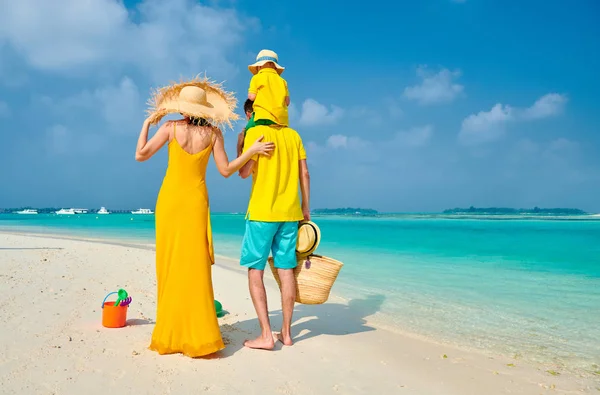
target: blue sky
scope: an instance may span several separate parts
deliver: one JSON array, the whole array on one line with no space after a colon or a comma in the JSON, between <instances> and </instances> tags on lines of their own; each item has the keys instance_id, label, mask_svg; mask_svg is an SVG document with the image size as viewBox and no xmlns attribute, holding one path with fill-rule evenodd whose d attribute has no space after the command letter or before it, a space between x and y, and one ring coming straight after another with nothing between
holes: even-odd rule
<instances>
[{"instance_id":1,"label":"blue sky","mask_svg":"<svg viewBox=\"0 0 600 395\"><path fill-rule=\"evenodd\" d=\"M135 146L150 89L204 71L244 99L250 76L246 67L263 47L278 52L292 96L291 123L301 134L308 152L313 188L312 208L350 206L370 207L383 211L437 211L454 206L575 207L600 213L600 114L598 110L600 83L597 72L600 68L600 5L594 1L551 1L433 0L390 2L326 2L147 0L139 1L81 0L0 0L0 114L3 142L0 146L0 207L24 206L153 207L166 165L166 149L146 163L134 162ZM212 211L245 211L250 183L237 178L223 179L211 163L207 175ZM240 123L226 134L228 152L233 156Z\"/></svg>"}]
</instances>

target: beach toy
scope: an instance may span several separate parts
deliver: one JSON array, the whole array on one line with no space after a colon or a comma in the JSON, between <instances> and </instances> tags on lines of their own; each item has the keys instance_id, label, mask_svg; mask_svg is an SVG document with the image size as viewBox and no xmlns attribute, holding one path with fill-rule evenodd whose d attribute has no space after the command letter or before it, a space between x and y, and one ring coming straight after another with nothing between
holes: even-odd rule
<instances>
[{"instance_id":1,"label":"beach toy","mask_svg":"<svg viewBox=\"0 0 600 395\"><path fill-rule=\"evenodd\" d=\"M124 307L125 306L129 305L131 303L132 299L129 295L127 298L122 301L121 300L120 306Z\"/></svg>"},{"instance_id":2,"label":"beach toy","mask_svg":"<svg viewBox=\"0 0 600 395\"><path fill-rule=\"evenodd\" d=\"M128 295L127 291L123 289L119 289L118 294L118 298L114 305L114 306L118 306L120 302L124 301L128 296Z\"/></svg>"},{"instance_id":3,"label":"beach toy","mask_svg":"<svg viewBox=\"0 0 600 395\"><path fill-rule=\"evenodd\" d=\"M218 301L216 300L214 301L216 313L217 317L220 317L224 315L224 313L222 309L222 304Z\"/></svg>"},{"instance_id":4,"label":"beach toy","mask_svg":"<svg viewBox=\"0 0 600 395\"><path fill-rule=\"evenodd\" d=\"M126 325L128 307L132 299L127 295L126 291L121 289L119 292L112 292L107 295L102 304L102 326L109 328L120 328ZM116 293L119 297L115 303L111 301L107 302L108 297ZM124 299L120 297L124 295Z\"/></svg>"}]
</instances>

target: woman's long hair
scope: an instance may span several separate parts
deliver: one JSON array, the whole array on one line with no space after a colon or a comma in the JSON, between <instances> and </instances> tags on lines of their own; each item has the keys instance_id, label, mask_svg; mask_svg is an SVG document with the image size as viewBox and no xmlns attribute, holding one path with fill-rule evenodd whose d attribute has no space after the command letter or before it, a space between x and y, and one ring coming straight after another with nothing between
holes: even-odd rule
<instances>
[{"instance_id":1,"label":"woman's long hair","mask_svg":"<svg viewBox=\"0 0 600 395\"><path fill-rule=\"evenodd\" d=\"M210 127L212 126L209 121L204 118L196 117L189 117L188 124L195 125L195 126Z\"/></svg>"}]
</instances>

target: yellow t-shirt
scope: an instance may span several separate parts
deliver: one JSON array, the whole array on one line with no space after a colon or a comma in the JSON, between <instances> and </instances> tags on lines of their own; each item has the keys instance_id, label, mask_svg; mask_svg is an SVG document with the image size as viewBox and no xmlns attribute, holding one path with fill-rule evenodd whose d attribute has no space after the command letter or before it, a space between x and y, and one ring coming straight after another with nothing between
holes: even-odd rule
<instances>
[{"instance_id":1,"label":"yellow t-shirt","mask_svg":"<svg viewBox=\"0 0 600 395\"><path fill-rule=\"evenodd\" d=\"M263 142L274 142L276 147L271 157L257 156L251 158L256 161L252 175L253 181L250 199L247 214L247 219L268 222L288 222L299 221L303 219L301 206L299 178L299 161L306 159L306 154L300 135L294 130L287 127L257 125L249 129L245 138L244 147L244 152L249 149L260 136L264 136Z\"/></svg>"},{"instance_id":2,"label":"yellow t-shirt","mask_svg":"<svg viewBox=\"0 0 600 395\"><path fill-rule=\"evenodd\" d=\"M288 113L288 108L285 102L285 97L289 95L287 83L274 69L267 68L260 70L257 74L253 76L250 82L249 93L257 94L253 106L255 116L254 120L265 119L270 120L279 125L285 126L289 126Z\"/></svg>"}]
</instances>

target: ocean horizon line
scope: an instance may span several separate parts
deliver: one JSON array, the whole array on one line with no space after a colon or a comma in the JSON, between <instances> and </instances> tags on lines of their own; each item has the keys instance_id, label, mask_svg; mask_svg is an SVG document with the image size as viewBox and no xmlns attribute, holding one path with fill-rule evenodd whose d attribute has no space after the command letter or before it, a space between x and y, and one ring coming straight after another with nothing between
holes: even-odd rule
<instances>
[{"instance_id":1,"label":"ocean horizon line","mask_svg":"<svg viewBox=\"0 0 600 395\"><path fill-rule=\"evenodd\" d=\"M451 208L438 211L380 211L369 208L321 208L311 210L311 214L321 216L346 216L367 217L390 216L501 216L537 216L541 217L548 216L589 216L600 215L600 211L586 211L575 208L537 208L486 207L480 208L476 208L472 206L469 208ZM19 214L19 211L33 210L41 214L54 214L62 210L76 210L76 214L95 214L100 210L107 210L112 214L131 214L135 211L142 210L153 210L142 208L107 208L103 206L99 208L88 208L81 206L78 208L68 206L52 207L19 206L21 207L8 207L0 208L0 214ZM245 215L245 211L217 211L215 210L210 213L220 215Z\"/></svg>"}]
</instances>

